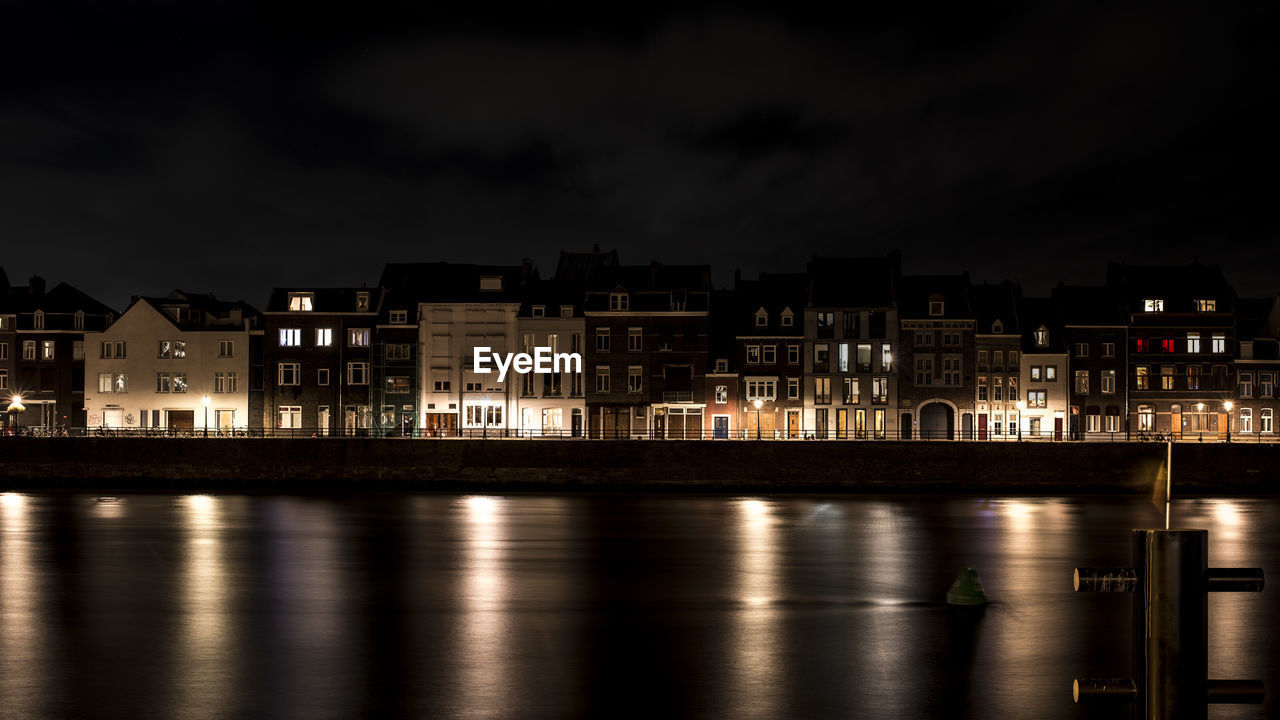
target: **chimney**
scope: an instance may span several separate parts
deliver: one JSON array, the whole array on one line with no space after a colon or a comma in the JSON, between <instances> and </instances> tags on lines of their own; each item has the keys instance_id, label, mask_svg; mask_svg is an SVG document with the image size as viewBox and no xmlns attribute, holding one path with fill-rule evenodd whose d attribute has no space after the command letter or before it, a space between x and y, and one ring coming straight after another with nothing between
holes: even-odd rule
<instances>
[{"instance_id":1,"label":"chimney","mask_svg":"<svg viewBox=\"0 0 1280 720\"><path fill-rule=\"evenodd\" d=\"M29 280L28 288L31 295L41 297L45 294L46 288L46 284L44 279L37 275L33 275Z\"/></svg>"}]
</instances>

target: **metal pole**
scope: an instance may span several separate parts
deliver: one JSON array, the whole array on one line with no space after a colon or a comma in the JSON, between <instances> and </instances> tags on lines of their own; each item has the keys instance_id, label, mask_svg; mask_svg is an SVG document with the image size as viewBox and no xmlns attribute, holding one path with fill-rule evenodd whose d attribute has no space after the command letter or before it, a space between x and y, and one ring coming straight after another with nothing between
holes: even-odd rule
<instances>
[{"instance_id":1,"label":"metal pole","mask_svg":"<svg viewBox=\"0 0 1280 720\"><path fill-rule=\"evenodd\" d=\"M1207 709L1207 530L1149 531L1145 538L1146 579L1143 595L1148 608L1144 648L1146 672L1145 700L1149 718L1165 720L1204 719Z\"/></svg>"},{"instance_id":2,"label":"metal pole","mask_svg":"<svg viewBox=\"0 0 1280 720\"><path fill-rule=\"evenodd\" d=\"M1170 530L1171 510L1171 469L1172 447L1172 434L1167 443L1166 476L1166 497L1165 530Z\"/></svg>"}]
</instances>

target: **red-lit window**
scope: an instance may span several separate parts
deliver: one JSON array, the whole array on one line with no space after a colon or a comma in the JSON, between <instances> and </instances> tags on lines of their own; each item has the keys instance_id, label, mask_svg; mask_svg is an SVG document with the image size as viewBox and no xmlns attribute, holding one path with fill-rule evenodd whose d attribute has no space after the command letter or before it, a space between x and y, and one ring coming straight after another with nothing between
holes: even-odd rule
<instances>
[{"instance_id":1,"label":"red-lit window","mask_svg":"<svg viewBox=\"0 0 1280 720\"><path fill-rule=\"evenodd\" d=\"M1164 338L1161 342L1163 352L1170 353L1175 352L1174 347L1174 342L1175 342L1173 338Z\"/></svg>"},{"instance_id":2,"label":"red-lit window","mask_svg":"<svg viewBox=\"0 0 1280 720\"><path fill-rule=\"evenodd\" d=\"M1136 352L1143 353L1148 351L1148 339L1144 337L1135 337L1136 345Z\"/></svg>"}]
</instances>

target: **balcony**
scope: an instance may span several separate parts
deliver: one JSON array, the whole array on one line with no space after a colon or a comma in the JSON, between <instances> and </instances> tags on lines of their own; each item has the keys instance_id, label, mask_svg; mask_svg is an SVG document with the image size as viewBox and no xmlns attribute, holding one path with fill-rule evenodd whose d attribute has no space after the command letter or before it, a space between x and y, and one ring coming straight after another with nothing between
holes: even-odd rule
<instances>
[{"instance_id":1,"label":"balcony","mask_svg":"<svg viewBox=\"0 0 1280 720\"><path fill-rule=\"evenodd\" d=\"M669 390L662 393L662 401L666 403L676 403L693 402L693 392L690 390Z\"/></svg>"}]
</instances>

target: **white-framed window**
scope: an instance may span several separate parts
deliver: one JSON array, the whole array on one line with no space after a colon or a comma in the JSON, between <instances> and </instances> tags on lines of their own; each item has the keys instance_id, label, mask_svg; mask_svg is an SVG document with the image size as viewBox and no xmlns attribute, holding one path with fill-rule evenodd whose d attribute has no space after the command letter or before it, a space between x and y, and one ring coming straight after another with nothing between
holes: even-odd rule
<instances>
[{"instance_id":1,"label":"white-framed window","mask_svg":"<svg viewBox=\"0 0 1280 720\"><path fill-rule=\"evenodd\" d=\"M1045 382L1056 382L1056 365L1046 365L1045 368Z\"/></svg>"},{"instance_id":2,"label":"white-framed window","mask_svg":"<svg viewBox=\"0 0 1280 720\"><path fill-rule=\"evenodd\" d=\"M776 364L776 345L772 344L762 346L761 350L762 352L762 364Z\"/></svg>"},{"instance_id":3,"label":"white-framed window","mask_svg":"<svg viewBox=\"0 0 1280 720\"><path fill-rule=\"evenodd\" d=\"M934 345L934 333L931 331L916 331L914 334L914 345L917 347L928 347Z\"/></svg>"},{"instance_id":4,"label":"white-framed window","mask_svg":"<svg viewBox=\"0 0 1280 720\"><path fill-rule=\"evenodd\" d=\"M1105 427L1105 431L1109 433L1114 433L1119 432L1120 426L1120 418L1118 414L1109 414L1106 416Z\"/></svg>"},{"instance_id":5,"label":"white-framed window","mask_svg":"<svg viewBox=\"0 0 1280 720\"><path fill-rule=\"evenodd\" d=\"M944 312L945 308L944 301L939 296L935 296L929 300L929 316L941 316L945 314Z\"/></svg>"},{"instance_id":6,"label":"white-framed window","mask_svg":"<svg viewBox=\"0 0 1280 720\"><path fill-rule=\"evenodd\" d=\"M316 338L315 343L317 347L328 347L332 346L332 337L333 333L332 328L316 328Z\"/></svg>"},{"instance_id":7,"label":"white-framed window","mask_svg":"<svg viewBox=\"0 0 1280 720\"><path fill-rule=\"evenodd\" d=\"M28 340L29 341L23 341L23 360L36 360L36 342Z\"/></svg>"},{"instance_id":8,"label":"white-framed window","mask_svg":"<svg viewBox=\"0 0 1280 720\"><path fill-rule=\"evenodd\" d=\"M561 305L560 308L560 317L565 318L569 318L573 317L574 310L572 305Z\"/></svg>"},{"instance_id":9,"label":"white-framed window","mask_svg":"<svg viewBox=\"0 0 1280 720\"><path fill-rule=\"evenodd\" d=\"M368 347L370 343L370 330L366 328L350 328L348 335L348 345L351 347Z\"/></svg>"},{"instance_id":10,"label":"white-framed window","mask_svg":"<svg viewBox=\"0 0 1280 720\"><path fill-rule=\"evenodd\" d=\"M794 327L794 315L789 308L783 311L780 317L780 323L782 327Z\"/></svg>"},{"instance_id":11,"label":"white-framed window","mask_svg":"<svg viewBox=\"0 0 1280 720\"><path fill-rule=\"evenodd\" d=\"M1187 353L1198 353L1201 351L1200 340L1200 334L1197 332L1189 332L1186 339L1187 345Z\"/></svg>"},{"instance_id":12,"label":"white-framed window","mask_svg":"<svg viewBox=\"0 0 1280 720\"><path fill-rule=\"evenodd\" d=\"M1241 398L1248 398L1252 397L1253 391L1253 380L1252 373L1244 372L1239 374L1238 393Z\"/></svg>"},{"instance_id":13,"label":"white-framed window","mask_svg":"<svg viewBox=\"0 0 1280 720\"><path fill-rule=\"evenodd\" d=\"M1271 398L1273 394L1274 380L1273 382L1274 375L1270 372L1259 372L1259 380L1258 395L1262 398Z\"/></svg>"},{"instance_id":14,"label":"white-framed window","mask_svg":"<svg viewBox=\"0 0 1280 720\"><path fill-rule=\"evenodd\" d=\"M1261 433L1273 433L1273 409L1269 408L1263 408L1260 412L1260 427L1259 429Z\"/></svg>"},{"instance_id":15,"label":"white-framed window","mask_svg":"<svg viewBox=\"0 0 1280 720\"><path fill-rule=\"evenodd\" d=\"M1102 358L1114 358L1116 345L1114 342L1104 342L1101 344L1102 348Z\"/></svg>"},{"instance_id":16,"label":"white-framed window","mask_svg":"<svg viewBox=\"0 0 1280 720\"><path fill-rule=\"evenodd\" d=\"M1101 373L1101 380L1100 389L1102 394L1115 394L1116 370L1103 370Z\"/></svg>"},{"instance_id":17,"label":"white-framed window","mask_svg":"<svg viewBox=\"0 0 1280 720\"><path fill-rule=\"evenodd\" d=\"M157 373L156 380L156 393L170 393L172 390L172 385L169 373Z\"/></svg>"},{"instance_id":18,"label":"white-framed window","mask_svg":"<svg viewBox=\"0 0 1280 720\"><path fill-rule=\"evenodd\" d=\"M728 372L728 360L725 358L717 358L715 361L715 373L723 373Z\"/></svg>"},{"instance_id":19,"label":"white-framed window","mask_svg":"<svg viewBox=\"0 0 1280 720\"><path fill-rule=\"evenodd\" d=\"M1144 312L1164 312L1165 301L1163 299L1155 298L1148 298L1143 300L1143 308Z\"/></svg>"},{"instance_id":20,"label":"white-framed window","mask_svg":"<svg viewBox=\"0 0 1280 720\"><path fill-rule=\"evenodd\" d=\"M881 372L892 372L893 366L893 356L891 344L886 343L882 343L881 348Z\"/></svg>"},{"instance_id":21,"label":"white-framed window","mask_svg":"<svg viewBox=\"0 0 1280 720\"><path fill-rule=\"evenodd\" d=\"M392 324L407 324L408 310L393 310L389 312L389 319Z\"/></svg>"},{"instance_id":22,"label":"white-framed window","mask_svg":"<svg viewBox=\"0 0 1280 720\"><path fill-rule=\"evenodd\" d=\"M288 303L289 311L294 312L308 312L313 311L314 294L309 292L292 292L288 294Z\"/></svg>"},{"instance_id":23,"label":"white-framed window","mask_svg":"<svg viewBox=\"0 0 1280 720\"><path fill-rule=\"evenodd\" d=\"M606 365L604 366L597 366L595 376L595 391L603 393L610 392L610 367Z\"/></svg>"},{"instance_id":24,"label":"white-framed window","mask_svg":"<svg viewBox=\"0 0 1280 720\"><path fill-rule=\"evenodd\" d=\"M943 332L942 337L944 347L945 346L957 346L961 344L961 333L957 332Z\"/></svg>"},{"instance_id":25,"label":"white-framed window","mask_svg":"<svg viewBox=\"0 0 1280 720\"><path fill-rule=\"evenodd\" d=\"M985 376L978 376L977 393L977 401L984 402L988 401L988 378Z\"/></svg>"},{"instance_id":26,"label":"white-framed window","mask_svg":"<svg viewBox=\"0 0 1280 720\"><path fill-rule=\"evenodd\" d=\"M860 382L858 377L847 377L843 379L843 398L842 400L844 404L858 404L860 400Z\"/></svg>"},{"instance_id":27,"label":"white-framed window","mask_svg":"<svg viewBox=\"0 0 1280 720\"><path fill-rule=\"evenodd\" d=\"M727 396L727 386L723 385L717 385L715 388L715 404L727 404L728 401Z\"/></svg>"},{"instance_id":28,"label":"white-framed window","mask_svg":"<svg viewBox=\"0 0 1280 720\"><path fill-rule=\"evenodd\" d=\"M760 354L761 347L758 345L748 345L746 348L746 364L759 364L761 353Z\"/></svg>"},{"instance_id":29,"label":"white-framed window","mask_svg":"<svg viewBox=\"0 0 1280 720\"><path fill-rule=\"evenodd\" d=\"M279 346L284 347L297 347L301 345L301 329L297 328L279 328Z\"/></svg>"},{"instance_id":30,"label":"white-framed window","mask_svg":"<svg viewBox=\"0 0 1280 720\"><path fill-rule=\"evenodd\" d=\"M219 351L218 358L229 358L234 357L234 340L219 340Z\"/></svg>"},{"instance_id":31,"label":"white-framed window","mask_svg":"<svg viewBox=\"0 0 1280 720\"><path fill-rule=\"evenodd\" d=\"M77 310L74 314L73 325L74 329L79 330L84 330L85 314L82 310Z\"/></svg>"},{"instance_id":32,"label":"white-framed window","mask_svg":"<svg viewBox=\"0 0 1280 720\"><path fill-rule=\"evenodd\" d=\"M41 310L36 310L33 315L33 328L37 330L41 330L45 328L45 313Z\"/></svg>"},{"instance_id":33,"label":"white-framed window","mask_svg":"<svg viewBox=\"0 0 1280 720\"><path fill-rule=\"evenodd\" d=\"M628 383L627 388L628 392L635 393L641 392L643 388L643 371L642 366L628 366Z\"/></svg>"},{"instance_id":34,"label":"white-framed window","mask_svg":"<svg viewBox=\"0 0 1280 720\"><path fill-rule=\"evenodd\" d=\"M1027 407L1042 408L1047 406L1047 391L1043 390L1031 390L1027 392Z\"/></svg>"},{"instance_id":35,"label":"white-framed window","mask_svg":"<svg viewBox=\"0 0 1280 720\"><path fill-rule=\"evenodd\" d=\"M1095 412L1086 414L1086 432L1099 432L1101 428L1101 417L1098 413Z\"/></svg>"},{"instance_id":36,"label":"white-framed window","mask_svg":"<svg viewBox=\"0 0 1280 720\"><path fill-rule=\"evenodd\" d=\"M51 360L55 359L55 353L56 345L55 341L49 340L41 341L41 360Z\"/></svg>"},{"instance_id":37,"label":"white-framed window","mask_svg":"<svg viewBox=\"0 0 1280 720\"><path fill-rule=\"evenodd\" d=\"M787 347L787 360L788 364L800 364L800 346L796 344L789 344Z\"/></svg>"},{"instance_id":38,"label":"white-framed window","mask_svg":"<svg viewBox=\"0 0 1280 720\"><path fill-rule=\"evenodd\" d=\"M7 360L9 357L9 343L5 342L0 343L0 360Z\"/></svg>"},{"instance_id":39,"label":"white-framed window","mask_svg":"<svg viewBox=\"0 0 1280 720\"><path fill-rule=\"evenodd\" d=\"M1197 312L1216 312L1216 299L1204 298L1200 299L1196 299L1195 304Z\"/></svg>"},{"instance_id":40,"label":"white-framed window","mask_svg":"<svg viewBox=\"0 0 1280 720\"><path fill-rule=\"evenodd\" d=\"M101 351L100 358L105 359L122 359L126 357L126 346L124 341L105 341L101 343Z\"/></svg>"},{"instance_id":41,"label":"white-framed window","mask_svg":"<svg viewBox=\"0 0 1280 720\"><path fill-rule=\"evenodd\" d=\"M916 358L915 379L915 383L917 386L933 384L933 373L934 369L933 358L930 356Z\"/></svg>"},{"instance_id":42,"label":"white-framed window","mask_svg":"<svg viewBox=\"0 0 1280 720\"><path fill-rule=\"evenodd\" d=\"M235 393L237 390L237 374L234 372L217 372L214 377L214 393Z\"/></svg>"},{"instance_id":43,"label":"white-framed window","mask_svg":"<svg viewBox=\"0 0 1280 720\"><path fill-rule=\"evenodd\" d=\"M629 308L629 297L627 293L623 292L615 292L610 294L609 301L609 309L612 311L627 311Z\"/></svg>"},{"instance_id":44,"label":"white-framed window","mask_svg":"<svg viewBox=\"0 0 1280 720\"><path fill-rule=\"evenodd\" d=\"M638 352L643 350L643 332L641 327L628 327L628 351L633 352Z\"/></svg>"},{"instance_id":45,"label":"white-framed window","mask_svg":"<svg viewBox=\"0 0 1280 720\"><path fill-rule=\"evenodd\" d=\"M114 386L112 380L112 374L108 373L100 373L98 376L98 393L112 393Z\"/></svg>"},{"instance_id":46,"label":"white-framed window","mask_svg":"<svg viewBox=\"0 0 1280 720\"><path fill-rule=\"evenodd\" d=\"M363 361L347 362L347 385L368 385L368 363Z\"/></svg>"},{"instance_id":47,"label":"white-framed window","mask_svg":"<svg viewBox=\"0 0 1280 720\"><path fill-rule=\"evenodd\" d=\"M8 369L0 369L0 390L8 389Z\"/></svg>"},{"instance_id":48,"label":"white-framed window","mask_svg":"<svg viewBox=\"0 0 1280 720\"><path fill-rule=\"evenodd\" d=\"M961 384L961 358L958 356L945 356L943 359L943 381L944 385L953 386L957 386Z\"/></svg>"},{"instance_id":49,"label":"white-framed window","mask_svg":"<svg viewBox=\"0 0 1280 720\"><path fill-rule=\"evenodd\" d=\"M849 372L849 343L841 343L837 345L837 372Z\"/></svg>"},{"instance_id":50,"label":"white-framed window","mask_svg":"<svg viewBox=\"0 0 1280 720\"><path fill-rule=\"evenodd\" d=\"M1253 416L1251 408L1241 408L1239 416L1239 431L1242 433L1253 433Z\"/></svg>"},{"instance_id":51,"label":"white-framed window","mask_svg":"<svg viewBox=\"0 0 1280 720\"><path fill-rule=\"evenodd\" d=\"M330 368L319 368L317 371L317 385L322 386L328 386L330 383Z\"/></svg>"},{"instance_id":52,"label":"white-framed window","mask_svg":"<svg viewBox=\"0 0 1280 720\"><path fill-rule=\"evenodd\" d=\"M301 406L278 406L278 428L285 429L297 429L302 427L302 415Z\"/></svg>"},{"instance_id":53,"label":"white-framed window","mask_svg":"<svg viewBox=\"0 0 1280 720\"><path fill-rule=\"evenodd\" d=\"M977 350L977 365L984 367L988 365L989 359L989 354L987 350Z\"/></svg>"},{"instance_id":54,"label":"white-framed window","mask_svg":"<svg viewBox=\"0 0 1280 720\"><path fill-rule=\"evenodd\" d=\"M762 307L754 314L754 327L759 328L765 328L768 324L768 314Z\"/></svg>"},{"instance_id":55,"label":"white-framed window","mask_svg":"<svg viewBox=\"0 0 1280 720\"><path fill-rule=\"evenodd\" d=\"M993 377L992 392L992 401L997 402L1003 402L1003 384L1004 378L1000 376Z\"/></svg>"},{"instance_id":56,"label":"white-framed window","mask_svg":"<svg viewBox=\"0 0 1280 720\"><path fill-rule=\"evenodd\" d=\"M1077 342L1075 345L1075 357L1089 357L1089 344L1086 342Z\"/></svg>"},{"instance_id":57,"label":"white-framed window","mask_svg":"<svg viewBox=\"0 0 1280 720\"><path fill-rule=\"evenodd\" d=\"M546 305L532 305L531 308L531 316L535 318L541 318L546 316Z\"/></svg>"},{"instance_id":58,"label":"white-framed window","mask_svg":"<svg viewBox=\"0 0 1280 720\"><path fill-rule=\"evenodd\" d=\"M746 387L746 399L749 403L757 399L764 401L771 401L776 399L777 384L777 380L773 378L747 378L745 383Z\"/></svg>"},{"instance_id":59,"label":"white-framed window","mask_svg":"<svg viewBox=\"0 0 1280 720\"><path fill-rule=\"evenodd\" d=\"M601 327L596 329L595 334L595 350L598 352L610 352L610 328Z\"/></svg>"},{"instance_id":60,"label":"white-framed window","mask_svg":"<svg viewBox=\"0 0 1280 720\"><path fill-rule=\"evenodd\" d=\"M1154 411L1151 405L1139 405L1138 410L1138 427L1139 431L1152 431L1154 428Z\"/></svg>"},{"instance_id":61,"label":"white-framed window","mask_svg":"<svg viewBox=\"0 0 1280 720\"><path fill-rule=\"evenodd\" d=\"M410 359L411 353L410 344L406 343L394 343L385 345L385 356L388 361L406 361Z\"/></svg>"},{"instance_id":62,"label":"white-framed window","mask_svg":"<svg viewBox=\"0 0 1280 720\"><path fill-rule=\"evenodd\" d=\"M800 393L800 379L798 378L792 377L787 379L787 398L791 400L795 400L799 399Z\"/></svg>"},{"instance_id":63,"label":"white-framed window","mask_svg":"<svg viewBox=\"0 0 1280 720\"><path fill-rule=\"evenodd\" d=\"M1087 370L1077 370L1074 374L1074 389L1077 394L1087 394L1090 392L1089 381L1089 374Z\"/></svg>"},{"instance_id":64,"label":"white-framed window","mask_svg":"<svg viewBox=\"0 0 1280 720\"><path fill-rule=\"evenodd\" d=\"M1211 352L1215 354L1221 354L1226 352L1226 340L1224 334L1213 334L1211 340Z\"/></svg>"},{"instance_id":65,"label":"white-framed window","mask_svg":"<svg viewBox=\"0 0 1280 720\"><path fill-rule=\"evenodd\" d=\"M300 363L294 362L282 362L278 364L277 379L277 384L281 386L295 386L300 385Z\"/></svg>"}]
</instances>

